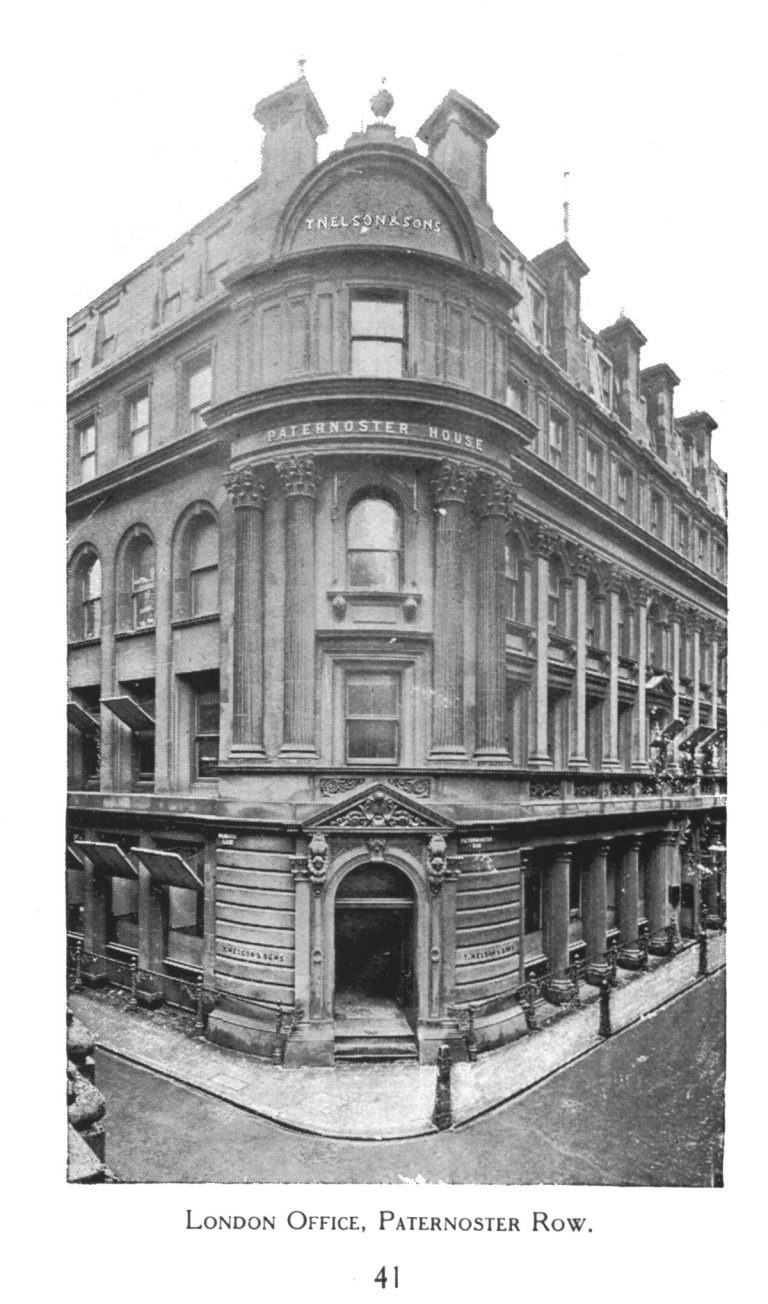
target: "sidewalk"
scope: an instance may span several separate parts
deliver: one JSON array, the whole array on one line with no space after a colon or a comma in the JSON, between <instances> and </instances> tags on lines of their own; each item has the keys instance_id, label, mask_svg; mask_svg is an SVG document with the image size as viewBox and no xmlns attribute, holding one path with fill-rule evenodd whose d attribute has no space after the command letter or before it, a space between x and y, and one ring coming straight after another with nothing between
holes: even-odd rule
<instances>
[{"instance_id":1,"label":"sidewalk","mask_svg":"<svg viewBox=\"0 0 768 1304\"><path fill-rule=\"evenodd\" d=\"M152 1021L151 1013L112 1007L95 996L72 992L68 1005L88 1028L101 1048L271 1120L305 1132L346 1139L393 1139L427 1134L436 1131L431 1119L434 1102L436 1071L434 1066L383 1064L329 1068L279 1068ZM480 1057L477 1062L456 1064L451 1075L454 1122L461 1125L509 1100L599 1045L597 1000L591 999L588 1004L540 1031ZM698 948L693 946L636 980L611 992L611 1018L614 1033L647 1015L697 981ZM710 934L708 968L710 974L725 964L725 938Z\"/></svg>"}]
</instances>

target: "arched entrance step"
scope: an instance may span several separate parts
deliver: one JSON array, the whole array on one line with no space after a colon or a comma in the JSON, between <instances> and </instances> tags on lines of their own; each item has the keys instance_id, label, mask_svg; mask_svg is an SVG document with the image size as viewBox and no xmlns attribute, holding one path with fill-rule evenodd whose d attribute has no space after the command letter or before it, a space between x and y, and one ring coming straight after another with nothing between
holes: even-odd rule
<instances>
[{"instance_id":1,"label":"arched entrance step","mask_svg":"<svg viewBox=\"0 0 768 1304\"><path fill-rule=\"evenodd\" d=\"M414 995L414 892L409 880L399 870L384 864L368 864L351 871L340 884L335 903L335 989L334 993L335 1059L342 1061L418 1060L418 1053L413 1028Z\"/></svg>"}]
</instances>

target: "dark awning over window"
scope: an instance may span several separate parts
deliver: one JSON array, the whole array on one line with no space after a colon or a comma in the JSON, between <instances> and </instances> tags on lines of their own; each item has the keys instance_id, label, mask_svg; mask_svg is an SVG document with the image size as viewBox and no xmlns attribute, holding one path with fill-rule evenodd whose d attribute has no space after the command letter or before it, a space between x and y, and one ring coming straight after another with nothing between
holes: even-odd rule
<instances>
[{"instance_id":1,"label":"dark awning over window","mask_svg":"<svg viewBox=\"0 0 768 1304\"><path fill-rule=\"evenodd\" d=\"M686 721L679 717L675 717L665 728L662 732L661 737L666 740L671 740L677 737L686 727Z\"/></svg>"},{"instance_id":2,"label":"dark awning over window","mask_svg":"<svg viewBox=\"0 0 768 1304\"><path fill-rule=\"evenodd\" d=\"M690 735L683 740L680 744L680 748L692 753L714 737L717 731L709 725L700 725L693 730Z\"/></svg>"},{"instance_id":3,"label":"dark awning over window","mask_svg":"<svg viewBox=\"0 0 768 1304\"><path fill-rule=\"evenodd\" d=\"M203 883L196 872L178 852L140 847L132 847L131 852L149 872L156 881L171 887L185 888L196 891L203 891Z\"/></svg>"},{"instance_id":4,"label":"dark awning over window","mask_svg":"<svg viewBox=\"0 0 768 1304\"><path fill-rule=\"evenodd\" d=\"M68 869L77 870L85 870L85 861L81 853L78 849L79 844L76 842L67 845L66 854L66 865Z\"/></svg>"},{"instance_id":5,"label":"dark awning over window","mask_svg":"<svg viewBox=\"0 0 768 1304\"><path fill-rule=\"evenodd\" d=\"M646 682L646 691L663 693L669 695L673 694L672 683L669 675L665 673L651 675Z\"/></svg>"},{"instance_id":6,"label":"dark awning over window","mask_svg":"<svg viewBox=\"0 0 768 1304\"><path fill-rule=\"evenodd\" d=\"M133 731L148 730L153 730L155 726L155 720L133 697L124 694L113 698L101 698L102 703Z\"/></svg>"},{"instance_id":7,"label":"dark awning over window","mask_svg":"<svg viewBox=\"0 0 768 1304\"><path fill-rule=\"evenodd\" d=\"M100 725L100 721L76 701L71 698L67 704L68 722L83 733L91 733L98 732Z\"/></svg>"},{"instance_id":8,"label":"dark awning over window","mask_svg":"<svg viewBox=\"0 0 768 1304\"><path fill-rule=\"evenodd\" d=\"M75 844L78 849L82 849L92 862L94 869L111 876L133 879L138 879L138 871L136 865L117 844L82 840Z\"/></svg>"}]
</instances>

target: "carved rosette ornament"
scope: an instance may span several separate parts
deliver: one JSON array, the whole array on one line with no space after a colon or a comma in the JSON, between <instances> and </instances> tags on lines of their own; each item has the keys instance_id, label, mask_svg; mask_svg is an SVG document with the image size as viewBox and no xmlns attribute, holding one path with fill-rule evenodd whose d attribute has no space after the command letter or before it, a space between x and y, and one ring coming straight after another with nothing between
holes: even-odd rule
<instances>
[{"instance_id":1,"label":"carved rosette ornament","mask_svg":"<svg viewBox=\"0 0 768 1304\"><path fill-rule=\"evenodd\" d=\"M305 455L293 454L279 460L275 463L275 469L282 482L287 497L314 497L319 483L319 477L314 456L310 454Z\"/></svg>"},{"instance_id":2,"label":"carved rosette ornament","mask_svg":"<svg viewBox=\"0 0 768 1304\"><path fill-rule=\"evenodd\" d=\"M428 847L428 875L431 889L434 894L439 892L446 877L447 865L447 844L444 835L438 833L431 837Z\"/></svg>"},{"instance_id":3,"label":"carved rosette ornament","mask_svg":"<svg viewBox=\"0 0 768 1304\"><path fill-rule=\"evenodd\" d=\"M265 487L258 477L258 468L248 465L236 471L227 473L224 478L225 486L235 508L251 508L264 509Z\"/></svg>"},{"instance_id":4,"label":"carved rosette ornament","mask_svg":"<svg viewBox=\"0 0 768 1304\"><path fill-rule=\"evenodd\" d=\"M475 474L471 469L456 461L445 459L433 474L432 481L433 496L437 504L449 502L466 503L470 490L475 479Z\"/></svg>"},{"instance_id":5,"label":"carved rosette ornament","mask_svg":"<svg viewBox=\"0 0 768 1304\"><path fill-rule=\"evenodd\" d=\"M316 833L311 839L308 847L307 868L309 877L316 892L321 890L325 882L327 875L329 852L327 841L322 834Z\"/></svg>"},{"instance_id":6,"label":"carved rosette ornament","mask_svg":"<svg viewBox=\"0 0 768 1304\"><path fill-rule=\"evenodd\" d=\"M477 477L476 496L478 514L482 517L499 517L507 520L511 519L519 487L515 480L497 475L483 474Z\"/></svg>"}]
</instances>

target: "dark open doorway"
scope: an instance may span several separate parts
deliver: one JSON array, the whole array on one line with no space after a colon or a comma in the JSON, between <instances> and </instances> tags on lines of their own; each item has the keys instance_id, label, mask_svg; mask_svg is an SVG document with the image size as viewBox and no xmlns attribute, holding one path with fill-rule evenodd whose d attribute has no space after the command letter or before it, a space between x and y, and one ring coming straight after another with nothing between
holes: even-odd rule
<instances>
[{"instance_id":1,"label":"dark open doorway","mask_svg":"<svg viewBox=\"0 0 768 1304\"><path fill-rule=\"evenodd\" d=\"M414 894L410 882L400 871L384 865L366 865L350 873L341 884L336 900L335 923L335 1013L338 1034L357 1038L376 1038L411 1037L414 1021Z\"/></svg>"}]
</instances>

